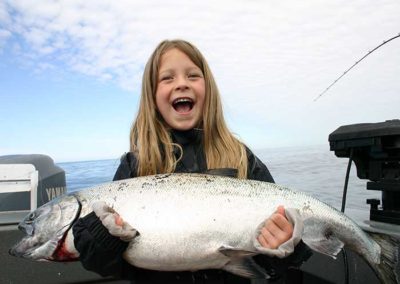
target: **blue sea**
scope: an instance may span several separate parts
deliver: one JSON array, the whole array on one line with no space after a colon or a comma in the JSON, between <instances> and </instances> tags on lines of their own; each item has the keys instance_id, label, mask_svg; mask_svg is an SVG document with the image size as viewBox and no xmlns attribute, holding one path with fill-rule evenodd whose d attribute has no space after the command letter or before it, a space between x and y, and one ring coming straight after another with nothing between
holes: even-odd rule
<instances>
[{"instance_id":1,"label":"blue sea","mask_svg":"<svg viewBox=\"0 0 400 284\"><path fill-rule=\"evenodd\" d=\"M306 192L340 210L348 159L338 158L329 150L329 146L308 146L306 147L276 148L257 150L253 152L266 164L275 180L276 183L294 189ZM67 187L68 192L84 189L99 184L111 181L119 164L119 158L106 160L61 163L57 164L66 171ZM380 198L381 192L366 190L366 180L360 180L356 175L356 168L353 163L351 170L348 189L346 209L367 212L370 206L366 204L366 198Z\"/></svg>"}]
</instances>

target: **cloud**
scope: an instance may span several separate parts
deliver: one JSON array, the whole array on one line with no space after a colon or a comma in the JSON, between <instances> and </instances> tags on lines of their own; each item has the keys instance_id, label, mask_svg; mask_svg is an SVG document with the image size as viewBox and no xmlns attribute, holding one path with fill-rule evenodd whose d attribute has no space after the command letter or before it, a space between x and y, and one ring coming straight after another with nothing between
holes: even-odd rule
<instances>
[{"instance_id":1,"label":"cloud","mask_svg":"<svg viewBox=\"0 0 400 284\"><path fill-rule=\"evenodd\" d=\"M10 19L9 18L9 13L7 9L7 6L5 2L0 2L0 23L5 24L3 23L8 23Z\"/></svg>"},{"instance_id":2,"label":"cloud","mask_svg":"<svg viewBox=\"0 0 400 284\"><path fill-rule=\"evenodd\" d=\"M169 1L167 5L152 1L120 1L116 2L106 1L87 2L83 1L57 1L45 0L39 6L28 0L8 2L14 12L10 26L16 26L11 30L24 38L27 45L25 52L34 52L40 60L53 55L71 68L88 75L103 77L105 72L110 78L119 79L118 74L136 72L132 66L143 64L154 47L162 39L180 37L192 40L201 47L218 67L229 67L228 73L241 78L241 82L250 81L254 84L265 84L265 74L277 74L281 81L309 64L311 57L323 57L328 50L331 55L338 44L337 39L347 43L348 51L354 44L365 44L366 40L351 40L352 37L374 38L373 33L366 36L367 28L377 23L375 19L382 20L382 14L388 22L397 20L393 12L386 15L385 5L369 6L356 1L354 5L343 5L339 2L327 4L316 1L301 3L294 1L273 2L257 1L230 1L228 6L226 1L215 3L211 0L184 6L180 1ZM369 15L368 22L358 22L360 14ZM360 34L355 34L348 30L358 27ZM396 8L390 0L387 8ZM240 72L249 68L254 72Z\"/></svg>"},{"instance_id":3,"label":"cloud","mask_svg":"<svg viewBox=\"0 0 400 284\"><path fill-rule=\"evenodd\" d=\"M1 52L5 45L7 41L8 41L12 34L9 30L4 27L9 24L10 20L9 13L7 10L7 7L5 3L1 2L0 3L0 52Z\"/></svg>"},{"instance_id":4,"label":"cloud","mask_svg":"<svg viewBox=\"0 0 400 284\"><path fill-rule=\"evenodd\" d=\"M11 38L11 32L7 30L3 29L0 29L0 47L2 47L6 41L7 41L10 36Z\"/></svg>"},{"instance_id":5,"label":"cloud","mask_svg":"<svg viewBox=\"0 0 400 284\"><path fill-rule=\"evenodd\" d=\"M357 106L361 101L369 104L361 110L369 110L371 118L382 119L385 115L394 116L395 106L382 106L373 114L375 95L381 93L397 103L394 93L399 92L398 78L400 62L399 42L390 43L357 67L318 102L312 103L313 99L347 68L368 51L386 39L400 32L398 22L400 3L394 0L376 2L354 1L350 4L346 1L200 1L184 4L180 1L61 1L43 0L40 5L30 0L10 1L0 4L0 20L4 27L0 31L0 49L7 40L16 42L19 54L39 72L53 68L63 68L101 80L112 81L129 90L138 90L144 64L156 45L163 39L184 38L196 44L208 59L221 90L227 113L233 125L239 125L238 120L250 124L257 120L288 133L296 133L295 129L315 130L319 136L326 128L327 123L334 125L363 119L364 114ZM245 125L236 132L245 131Z\"/></svg>"}]
</instances>

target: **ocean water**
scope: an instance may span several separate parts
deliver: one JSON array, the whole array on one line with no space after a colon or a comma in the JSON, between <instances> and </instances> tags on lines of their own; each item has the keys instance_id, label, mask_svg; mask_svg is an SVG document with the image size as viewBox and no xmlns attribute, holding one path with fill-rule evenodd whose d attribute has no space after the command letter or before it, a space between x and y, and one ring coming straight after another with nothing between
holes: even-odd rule
<instances>
[{"instance_id":1,"label":"ocean water","mask_svg":"<svg viewBox=\"0 0 400 284\"><path fill-rule=\"evenodd\" d=\"M331 205L340 210L342 202L343 190L348 163L348 159L336 157L334 153L329 150L329 146L311 146L307 147L301 147L269 149L254 151L257 155L268 167L277 184L281 184L290 188L305 192ZM362 180L357 177L355 164L352 163L347 191L346 210L349 208L364 211L369 210L370 206L366 204L366 199L371 198L381 198L381 192L368 190L366 188L367 180Z\"/></svg>"},{"instance_id":2,"label":"ocean water","mask_svg":"<svg viewBox=\"0 0 400 284\"><path fill-rule=\"evenodd\" d=\"M72 162L60 163L56 164L61 167L65 171L66 175L67 191L71 192L85 189L92 186L112 181L114 175L118 167L120 162L119 158L117 159L86 161Z\"/></svg>"},{"instance_id":3,"label":"ocean water","mask_svg":"<svg viewBox=\"0 0 400 284\"><path fill-rule=\"evenodd\" d=\"M254 152L268 167L277 184L283 185L293 189L303 191L331 205L340 210L346 171L348 160L343 158L337 158L333 152L329 151L329 146L310 146L306 147L294 147L254 150ZM111 181L119 164L119 158L107 160L62 163L57 164L66 171L67 189L69 192L83 189L99 184ZM380 198L381 193L376 191L371 191L366 189L366 180L360 180L356 175L356 168L353 163L349 180L346 209L352 209L366 211L370 209L366 202L366 198Z\"/></svg>"}]
</instances>

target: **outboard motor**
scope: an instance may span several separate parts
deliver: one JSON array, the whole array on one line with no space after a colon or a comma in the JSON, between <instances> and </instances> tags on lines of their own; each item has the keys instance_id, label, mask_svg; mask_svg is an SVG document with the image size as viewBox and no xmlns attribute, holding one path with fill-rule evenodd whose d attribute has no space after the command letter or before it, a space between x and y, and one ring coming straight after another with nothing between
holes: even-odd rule
<instances>
[{"instance_id":1,"label":"outboard motor","mask_svg":"<svg viewBox=\"0 0 400 284\"><path fill-rule=\"evenodd\" d=\"M329 135L330 150L335 152L336 157L347 157L354 162L357 168L357 176L361 179L367 179L367 190L382 190L382 207L380 199L368 199L367 203L371 205L370 212L370 220L400 225L400 120L396 119L378 123L372 123L358 124L342 126Z\"/></svg>"},{"instance_id":2,"label":"outboard motor","mask_svg":"<svg viewBox=\"0 0 400 284\"><path fill-rule=\"evenodd\" d=\"M0 164L31 164L35 167L39 174L37 192L37 207L41 206L56 197L65 193L66 191L66 178L64 170L54 164L54 161L49 156L38 154L32 154L30 155L14 155L0 156ZM0 212L7 211L30 210L30 192L10 192L8 193L0 193Z\"/></svg>"}]
</instances>

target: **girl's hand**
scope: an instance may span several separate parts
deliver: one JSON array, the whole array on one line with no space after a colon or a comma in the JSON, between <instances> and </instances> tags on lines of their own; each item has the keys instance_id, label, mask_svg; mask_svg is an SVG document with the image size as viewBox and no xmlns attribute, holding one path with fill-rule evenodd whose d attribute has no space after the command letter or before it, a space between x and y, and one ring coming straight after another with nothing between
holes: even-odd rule
<instances>
[{"instance_id":1,"label":"girl's hand","mask_svg":"<svg viewBox=\"0 0 400 284\"><path fill-rule=\"evenodd\" d=\"M289 222L285 214L285 210L283 206L279 206L275 212L267 219L262 229L260 234L257 239L261 246L271 249L275 249L288 240L292 237L293 231L293 226Z\"/></svg>"},{"instance_id":2,"label":"girl's hand","mask_svg":"<svg viewBox=\"0 0 400 284\"><path fill-rule=\"evenodd\" d=\"M135 238L139 233L132 227L126 222L123 219L113 208L109 207L106 203L102 201L98 201L93 204L92 208L97 217L99 218L103 225L108 231L112 236L118 237L122 240L128 242Z\"/></svg>"}]
</instances>

